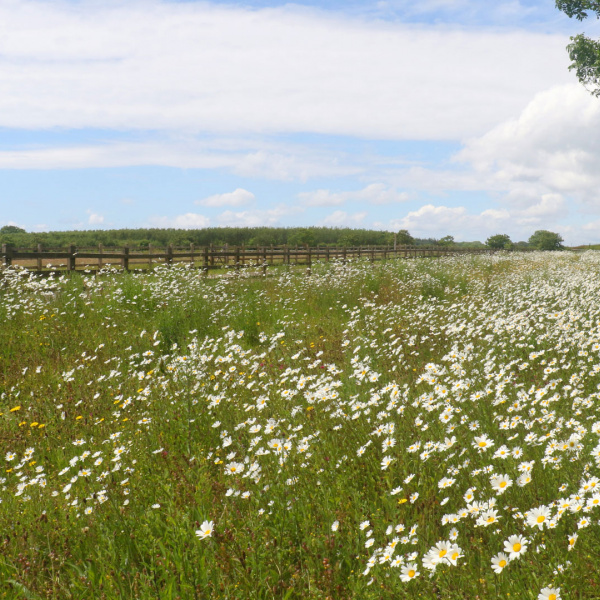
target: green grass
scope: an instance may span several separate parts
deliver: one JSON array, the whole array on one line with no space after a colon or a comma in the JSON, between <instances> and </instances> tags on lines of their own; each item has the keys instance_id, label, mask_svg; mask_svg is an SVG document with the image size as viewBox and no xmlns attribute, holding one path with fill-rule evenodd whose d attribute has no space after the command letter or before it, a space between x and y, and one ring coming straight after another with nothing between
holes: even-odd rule
<instances>
[{"instance_id":1,"label":"green grass","mask_svg":"<svg viewBox=\"0 0 600 600\"><path fill-rule=\"evenodd\" d=\"M585 506L600 488L592 478L600 474L593 452L598 442L600 363L600 264L593 254L537 254L315 265L309 278L284 267L268 278L246 276L205 278L185 267L159 267L151 273L106 274L100 277L76 273L59 281L5 274L0 292L0 438L2 442L0 598L107 599L392 599L537 598L543 586L560 586L562 598L600 598L600 580L595 569L600 552L597 509L561 509L562 499ZM490 562L514 533L528 538L528 550L496 575ZM468 514L448 523L463 510L473 513L463 496L471 487L478 502L493 502L499 521L491 526L477 525L477 515ZM461 548L457 564L441 563L430 573L422 561L435 544L444 540ZM390 542L403 565L414 561L420 574L412 581L401 581L402 567L379 561ZM539 506L550 507L552 529L528 526L526 512ZM501 496L491 488L490 475L507 474L513 482ZM521 449L522 457L492 458L501 445ZM484 433L495 442L491 450L478 451L473 438ZM214 524L212 535L201 540L195 533L206 520ZM529 461L534 461L530 483L516 483ZM567 536L577 532L580 538L569 552ZM454 480L447 489L440 487L443 477ZM577 526L583 516L590 519L590 526ZM383 469L384 456L394 460Z\"/></svg>"}]
</instances>

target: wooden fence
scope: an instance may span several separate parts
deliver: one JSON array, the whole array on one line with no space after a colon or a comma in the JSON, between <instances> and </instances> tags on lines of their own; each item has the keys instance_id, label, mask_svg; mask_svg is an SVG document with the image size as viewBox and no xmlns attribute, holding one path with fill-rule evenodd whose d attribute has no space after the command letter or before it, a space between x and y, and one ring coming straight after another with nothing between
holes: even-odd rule
<instances>
[{"instance_id":1,"label":"wooden fence","mask_svg":"<svg viewBox=\"0 0 600 600\"><path fill-rule=\"evenodd\" d=\"M70 246L62 249L42 249L41 245L34 249L16 248L3 244L0 257L4 266L17 265L40 272L86 270L98 270L109 265L118 266L125 270L149 269L158 264L188 263L207 272L213 269L239 269L249 267L260 267L265 273L268 266L281 265L306 265L309 270L314 262L336 260L345 262L357 258L366 258L372 261L399 258L434 257L462 254L490 254L495 250L432 246L407 246L329 247L287 246L280 247L268 246L256 247L234 246L211 246L197 247L192 244L185 248L169 246L165 248L156 248L149 246L148 250L132 250L127 246L120 248L104 248L101 244L96 248Z\"/></svg>"}]
</instances>

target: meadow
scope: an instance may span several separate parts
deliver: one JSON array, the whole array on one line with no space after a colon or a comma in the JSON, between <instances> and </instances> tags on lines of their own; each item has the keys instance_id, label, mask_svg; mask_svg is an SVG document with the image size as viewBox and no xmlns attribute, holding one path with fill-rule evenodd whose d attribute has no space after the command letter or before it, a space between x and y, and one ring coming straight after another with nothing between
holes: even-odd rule
<instances>
[{"instance_id":1,"label":"meadow","mask_svg":"<svg viewBox=\"0 0 600 600\"><path fill-rule=\"evenodd\" d=\"M188 266L157 267L150 273L63 274L43 279L19 269L3 270L0 283L0 599L357 599L598 599L600 590L600 254L590 251L491 255L314 264L311 275L287 266L264 278L258 269L210 279Z\"/></svg>"}]
</instances>

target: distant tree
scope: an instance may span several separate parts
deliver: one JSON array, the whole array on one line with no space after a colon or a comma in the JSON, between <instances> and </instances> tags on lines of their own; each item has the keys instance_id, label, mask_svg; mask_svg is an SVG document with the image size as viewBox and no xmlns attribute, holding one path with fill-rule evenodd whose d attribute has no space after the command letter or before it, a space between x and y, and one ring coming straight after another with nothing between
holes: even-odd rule
<instances>
[{"instance_id":1,"label":"distant tree","mask_svg":"<svg viewBox=\"0 0 600 600\"><path fill-rule=\"evenodd\" d=\"M498 249L508 249L513 246L510 238L507 234L498 234L491 236L486 240L486 244L489 248Z\"/></svg>"},{"instance_id":2,"label":"distant tree","mask_svg":"<svg viewBox=\"0 0 600 600\"><path fill-rule=\"evenodd\" d=\"M600 97L600 40L594 40L582 34L570 37L571 43L566 47L572 62L568 70L575 70L580 83L594 96ZM588 17L588 11L594 11L600 19L600 0L555 0L556 7L570 17L575 17L581 21Z\"/></svg>"},{"instance_id":3,"label":"distant tree","mask_svg":"<svg viewBox=\"0 0 600 600\"><path fill-rule=\"evenodd\" d=\"M550 251L555 250L559 250L563 248L562 241L564 240L560 234L544 230L537 230L528 240L529 245L538 250L546 250Z\"/></svg>"},{"instance_id":4,"label":"distant tree","mask_svg":"<svg viewBox=\"0 0 600 600\"><path fill-rule=\"evenodd\" d=\"M437 244L443 246L450 246L454 245L454 237L450 235L448 235L438 240Z\"/></svg>"},{"instance_id":5,"label":"distant tree","mask_svg":"<svg viewBox=\"0 0 600 600\"><path fill-rule=\"evenodd\" d=\"M6 225L0 228L0 234L7 234L26 233L26 230L17 226L11 225Z\"/></svg>"},{"instance_id":6,"label":"distant tree","mask_svg":"<svg viewBox=\"0 0 600 600\"><path fill-rule=\"evenodd\" d=\"M303 245L307 244L310 246L315 246L315 234L313 230L309 228L300 228L295 230L288 238L288 245Z\"/></svg>"},{"instance_id":7,"label":"distant tree","mask_svg":"<svg viewBox=\"0 0 600 600\"><path fill-rule=\"evenodd\" d=\"M401 229L396 235L396 243L402 245L415 245L415 240L411 234L405 229Z\"/></svg>"},{"instance_id":8,"label":"distant tree","mask_svg":"<svg viewBox=\"0 0 600 600\"><path fill-rule=\"evenodd\" d=\"M516 249L524 250L530 247L528 243L524 241L521 241L517 242L512 246Z\"/></svg>"}]
</instances>

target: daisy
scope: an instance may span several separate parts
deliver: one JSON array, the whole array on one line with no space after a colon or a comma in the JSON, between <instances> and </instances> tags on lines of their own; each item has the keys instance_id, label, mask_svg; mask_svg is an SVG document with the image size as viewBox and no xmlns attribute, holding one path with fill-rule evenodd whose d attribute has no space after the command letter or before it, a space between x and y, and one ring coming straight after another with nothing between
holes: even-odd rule
<instances>
[{"instance_id":1,"label":"daisy","mask_svg":"<svg viewBox=\"0 0 600 600\"><path fill-rule=\"evenodd\" d=\"M526 551L528 542L527 538L519 535L514 535L509 537L507 541L504 542L504 550L508 553L510 561L517 558Z\"/></svg>"},{"instance_id":2,"label":"daisy","mask_svg":"<svg viewBox=\"0 0 600 600\"><path fill-rule=\"evenodd\" d=\"M492 558L492 568L496 574L500 574L507 565L509 561L508 557L505 553L501 552L496 555L496 556Z\"/></svg>"},{"instance_id":3,"label":"daisy","mask_svg":"<svg viewBox=\"0 0 600 600\"><path fill-rule=\"evenodd\" d=\"M544 526L549 518L551 513L548 507L544 506L539 507L531 510L526 513L527 524L531 527L537 527L542 530Z\"/></svg>"},{"instance_id":4,"label":"daisy","mask_svg":"<svg viewBox=\"0 0 600 600\"><path fill-rule=\"evenodd\" d=\"M201 525L199 530L195 532L199 539L204 539L208 537L212 536L213 531L214 529L214 525L213 521L205 521Z\"/></svg>"},{"instance_id":5,"label":"daisy","mask_svg":"<svg viewBox=\"0 0 600 600\"><path fill-rule=\"evenodd\" d=\"M492 488L498 495L502 494L511 486L513 482L508 475L500 475L494 474L490 479L491 484Z\"/></svg>"},{"instance_id":6,"label":"daisy","mask_svg":"<svg viewBox=\"0 0 600 600\"><path fill-rule=\"evenodd\" d=\"M472 445L481 452L483 452L495 444L489 437L485 435L479 436L475 436Z\"/></svg>"},{"instance_id":7,"label":"daisy","mask_svg":"<svg viewBox=\"0 0 600 600\"><path fill-rule=\"evenodd\" d=\"M416 577L420 574L417 569L417 565L411 562L402 567L400 577L402 582L408 582Z\"/></svg>"},{"instance_id":8,"label":"daisy","mask_svg":"<svg viewBox=\"0 0 600 600\"><path fill-rule=\"evenodd\" d=\"M560 588L556 588L544 587L538 596L538 600L561 600L560 592Z\"/></svg>"},{"instance_id":9,"label":"daisy","mask_svg":"<svg viewBox=\"0 0 600 600\"><path fill-rule=\"evenodd\" d=\"M336 522L335 520L331 526L331 530L334 532L336 532L338 530L339 526L339 522L337 519Z\"/></svg>"},{"instance_id":10,"label":"daisy","mask_svg":"<svg viewBox=\"0 0 600 600\"><path fill-rule=\"evenodd\" d=\"M568 550L570 551L573 549L578 538L578 533L574 533L566 537L568 537Z\"/></svg>"}]
</instances>

